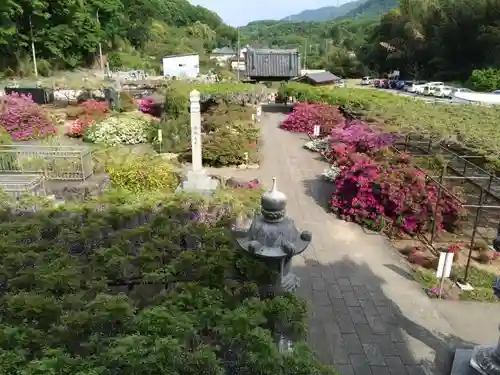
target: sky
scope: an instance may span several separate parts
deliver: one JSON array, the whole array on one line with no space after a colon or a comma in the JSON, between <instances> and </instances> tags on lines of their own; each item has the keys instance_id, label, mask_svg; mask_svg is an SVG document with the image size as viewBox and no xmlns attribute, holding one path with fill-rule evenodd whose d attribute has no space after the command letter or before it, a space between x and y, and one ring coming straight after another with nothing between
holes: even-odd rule
<instances>
[{"instance_id":1,"label":"sky","mask_svg":"<svg viewBox=\"0 0 500 375\"><path fill-rule=\"evenodd\" d=\"M243 26L252 21L268 19L281 19L293 14L299 13L306 9L314 9L326 6L333 6L347 2L346 0L310 0L306 1L300 0L190 0L193 4L200 5L218 13L221 18L228 24L232 26Z\"/></svg>"}]
</instances>

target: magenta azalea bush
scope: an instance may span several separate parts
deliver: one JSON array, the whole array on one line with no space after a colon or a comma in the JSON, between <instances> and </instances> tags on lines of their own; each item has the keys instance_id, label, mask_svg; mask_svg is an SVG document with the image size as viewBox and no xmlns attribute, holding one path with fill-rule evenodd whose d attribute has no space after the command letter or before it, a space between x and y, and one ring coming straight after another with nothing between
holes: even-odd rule
<instances>
[{"instance_id":1,"label":"magenta azalea bush","mask_svg":"<svg viewBox=\"0 0 500 375\"><path fill-rule=\"evenodd\" d=\"M336 127L331 130L330 139L336 143L341 143L351 148L356 152L372 153L380 149L392 146L394 142L395 138L393 134L379 132L368 124L359 120L358 120L348 122L343 126Z\"/></svg>"},{"instance_id":2,"label":"magenta azalea bush","mask_svg":"<svg viewBox=\"0 0 500 375\"><path fill-rule=\"evenodd\" d=\"M281 128L288 131L312 134L314 130L314 126L319 125L321 134L327 134L335 127L344 125L346 121L338 107L325 104L307 104L301 103L295 105L293 110L281 124Z\"/></svg>"},{"instance_id":3,"label":"magenta azalea bush","mask_svg":"<svg viewBox=\"0 0 500 375\"><path fill-rule=\"evenodd\" d=\"M57 129L54 125L48 113L33 101L30 96L13 94L0 97L0 125L8 131L14 140L24 140L35 139L57 134Z\"/></svg>"},{"instance_id":4,"label":"magenta azalea bush","mask_svg":"<svg viewBox=\"0 0 500 375\"><path fill-rule=\"evenodd\" d=\"M373 229L385 231L391 234L399 232L414 235L432 230L434 214L436 217L437 231L445 230L454 231L465 215L465 210L457 199L444 195L437 206L437 188L435 184L427 180L424 173L412 166L406 155L399 155L395 157L386 165L379 164L367 155L358 154L349 164L345 164L335 181L337 188L330 202L341 218L360 223Z\"/></svg>"}]
</instances>

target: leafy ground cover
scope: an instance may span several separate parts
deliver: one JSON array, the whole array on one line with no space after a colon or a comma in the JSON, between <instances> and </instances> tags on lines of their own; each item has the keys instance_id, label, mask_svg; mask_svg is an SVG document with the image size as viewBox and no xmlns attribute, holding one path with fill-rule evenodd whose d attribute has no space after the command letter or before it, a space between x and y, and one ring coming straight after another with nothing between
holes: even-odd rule
<instances>
[{"instance_id":1,"label":"leafy ground cover","mask_svg":"<svg viewBox=\"0 0 500 375\"><path fill-rule=\"evenodd\" d=\"M166 368L173 374L225 373L314 375L335 373L333 369L320 365L303 341L306 329L306 307L303 300L291 294L276 297L260 296L259 285L273 283L278 275L258 260L237 249L228 228L234 217L258 206L258 183L254 181L246 185L218 191L214 197L206 198L160 191L135 192L121 189L113 190L83 205L70 205L41 209L28 215L3 204L1 209L0 284L0 363L3 370L10 373L36 374L43 372L114 374L118 371L128 374L162 374ZM293 355L279 352L275 336L282 332L296 340Z\"/></svg>"},{"instance_id":2,"label":"leafy ground cover","mask_svg":"<svg viewBox=\"0 0 500 375\"><path fill-rule=\"evenodd\" d=\"M330 199L330 207L341 219L355 222L372 230L385 233L394 241L406 241L420 238L434 232L441 238L455 236L443 251L455 253L454 280L462 278L469 248L461 242L461 231L468 213L463 206L463 190L447 183L447 191L438 192L438 186L432 180L427 178L425 172L415 166L414 161L409 155L398 152L393 148L394 142L398 135L379 122L366 122L349 115L339 120L337 107L324 108L327 104L312 104L302 103L295 106L292 112L283 122L281 126L284 130L309 133L314 125L320 125L325 114L332 113L330 119L326 121L329 130L328 134L305 143L305 147L312 151L321 153L332 165L323 174L325 179L334 183L337 187ZM485 244L473 250L473 273L477 276L470 280L478 287L473 292L449 294L452 298L494 300L491 290L492 269L500 257ZM401 249L402 253L418 272L427 275L436 270L438 251L428 251L424 246L414 246L411 250ZM429 170L443 168L437 157L427 159Z\"/></svg>"}]
</instances>

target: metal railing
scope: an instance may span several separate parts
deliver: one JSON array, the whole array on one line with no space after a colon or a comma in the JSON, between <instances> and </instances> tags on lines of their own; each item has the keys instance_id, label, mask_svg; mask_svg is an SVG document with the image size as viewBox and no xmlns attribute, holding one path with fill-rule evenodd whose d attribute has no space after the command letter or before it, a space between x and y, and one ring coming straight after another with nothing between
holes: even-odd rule
<instances>
[{"instance_id":1,"label":"metal railing","mask_svg":"<svg viewBox=\"0 0 500 375\"><path fill-rule=\"evenodd\" d=\"M436 176L430 176L424 165L412 164L426 173L426 178L432 182L437 188L437 205L445 198L451 198L472 214L469 223L470 234L462 233L465 237L469 248L468 255L463 277L460 281L467 283L470 269L473 249L478 240L483 240L488 244L492 243L493 235L500 223L500 178L471 161L484 159L480 156L472 155L460 155L442 143L433 141L417 135L409 135L399 140L394 147L395 151L426 159L430 162L430 158L438 156L442 158L443 164ZM460 198L445 186L445 182L449 184L452 180L461 187L471 186L475 188L467 192L466 197ZM419 239L437 252L436 246L437 235L435 225L429 236L425 234L420 235ZM434 210L433 222L436 223L436 216L437 210Z\"/></svg>"},{"instance_id":2,"label":"metal railing","mask_svg":"<svg viewBox=\"0 0 500 375\"><path fill-rule=\"evenodd\" d=\"M91 152L87 147L69 146L51 146L29 145L0 145L0 173L14 174L18 173L27 174L39 174L48 180L81 180L83 181L93 174L93 165Z\"/></svg>"},{"instance_id":3,"label":"metal railing","mask_svg":"<svg viewBox=\"0 0 500 375\"><path fill-rule=\"evenodd\" d=\"M35 196L46 196L46 192L44 184L44 180L43 176L35 174L25 175L27 174L12 174L14 175L6 174L0 174L0 187L4 192L13 197L18 198L25 194Z\"/></svg>"}]
</instances>

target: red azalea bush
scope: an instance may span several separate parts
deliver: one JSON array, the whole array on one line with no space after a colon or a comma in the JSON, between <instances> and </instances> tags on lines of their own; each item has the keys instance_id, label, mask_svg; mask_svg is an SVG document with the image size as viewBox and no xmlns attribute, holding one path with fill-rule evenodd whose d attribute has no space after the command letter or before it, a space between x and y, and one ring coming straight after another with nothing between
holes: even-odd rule
<instances>
[{"instance_id":1,"label":"red azalea bush","mask_svg":"<svg viewBox=\"0 0 500 375\"><path fill-rule=\"evenodd\" d=\"M381 165L367 156L350 157L351 164L344 167L335 182L338 187L331 200L332 207L336 209L341 218L354 221L377 230L383 230L393 234L393 231L406 233L411 235L432 230L433 220L437 199L437 187L432 183L426 180L424 173L411 166L407 156L397 156L392 161L392 166ZM443 196L437 208L436 221L438 230L453 230L464 216L465 211L459 202L451 197Z\"/></svg>"},{"instance_id":2,"label":"red azalea bush","mask_svg":"<svg viewBox=\"0 0 500 375\"><path fill-rule=\"evenodd\" d=\"M349 147L354 148L356 152L362 152L371 153L383 148L385 148L393 145L395 139L393 134L380 132L364 122L359 120L358 120L348 122L343 126L336 127L331 130L330 136L333 141L342 143Z\"/></svg>"},{"instance_id":3,"label":"red azalea bush","mask_svg":"<svg viewBox=\"0 0 500 375\"><path fill-rule=\"evenodd\" d=\"M80 108L82 109L81 113L77 119L73 121L67 135L71 137L82 137L86 128L98 121L102 120L108 115L109 111L108 105L104 102L100 102L93 100L89 100L80 104Z\"/></svg>"},{"instance_id":4,"label":"red azalea bush","mask_svg":"<svg viewBox=\"0 0 500 375\"><path fill-rule=\"evenodd\" d=\"M306 133L312 134L314 130L314 125L319 125L321 134L328 134L334 127L344 125L346 121L338 107L325 104L307 104L301 103L295 105L293 110L282 123L280 127L286 131Z\"/></svg>"},{"instance_id":5,"label":"red azalea bush","mask_svg":"<svg viewBox=\"0 0 500 375\"><path fill-rule=\"evenodd\" d=\"M334 163L340 166L351 165L351 157L356 153L355 146L349 146L343 143L334 143L329 150L322 154L332 163Z\"/></svg>"},{"instance_id":6,"label":"red azalea bush","mask_svg":"<svg viewBox=\"0 0 500 375\"><path fill-rule=\"evenodd\" d=\"M15 94L10 94L0 98L0 125L8 131L11 135L13 140L24 140L35 139L57 134L57 129L54 125L48 113L42 108L34 102L30 96Z\"/></svg>"}]
</instances>

